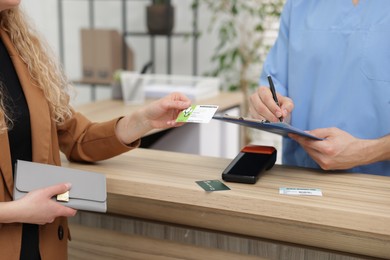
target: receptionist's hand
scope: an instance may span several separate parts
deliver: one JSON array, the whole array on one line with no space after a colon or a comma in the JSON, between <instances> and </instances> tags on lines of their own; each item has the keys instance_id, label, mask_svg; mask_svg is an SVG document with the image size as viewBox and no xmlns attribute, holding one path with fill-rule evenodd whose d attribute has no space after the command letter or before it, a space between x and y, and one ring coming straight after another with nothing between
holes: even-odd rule
<instances>
[{"instance_id":1,"label":"receptionist's hand","mask_svg":"<svg viewBox=\"0 0 390 260\"><path fill-rule=\"evenodd\" d=\"M306 138L294 134L288 135L293 139L298 142L311 157L314 160L319 164L322 169L327 170L343 170L352 168L358 165L362 165L370 163L372 159L370 153L374 155L375 143L379 140L367 140L359 139L340 129L336 128L323 128L309 131L310 134L325 139L321 141Z\"/></svg>"},{"instance_id":2,"label":"receptionist's hand","mask_svg":"<svg viewBox=\"0 0 390 260\"><path fill-rule=\"evenodd\" d=\"M279 118L284 118L283 122L284 121L289 121L290 115L294 107L294 103L289 97L283 96L278 93L276 93L280 107L276 104L274 98L273 100L272 94L269 87L264 86L260 86L257 91L252 94L249 99L249 112L252 117L258 119L263 120L267 120L273 122L279 122Z\"/></svg>"}]
</instances>

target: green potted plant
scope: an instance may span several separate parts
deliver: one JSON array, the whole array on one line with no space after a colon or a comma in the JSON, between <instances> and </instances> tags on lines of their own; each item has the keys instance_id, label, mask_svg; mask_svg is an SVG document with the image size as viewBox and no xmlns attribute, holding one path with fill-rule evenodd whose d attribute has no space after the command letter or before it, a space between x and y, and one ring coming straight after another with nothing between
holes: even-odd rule
<instances>
[{"instance_id":1,"label":"green potted plant","mask_svg":"<svg viewBox=\"0 0 390 260\"><path fill-rule=\"evenodd\" d=\"M236 90L242 91L244 95L243 111L248 112L248 101L250 93L257 87L261 71L263 61L272 43L265 42L265 33L269 27L278 22L285 0L273 0L269 1L249 0L193 0L192 8L198 8L203 4L211 13L211 18L209 26L209 32L218 32L218 43L210 60L215 64L214 69L206 74L220 78L225 90L233 91Z\"/></svg>"},{"instance_id":2,"label":"green potted plant","mask_svg":"<svg viewBox=\"0 0 390 260\"><path fill-rule=\"evenodd\" d=\"M174 8L172 5L170 0L153 0L151 4L147 6L146 13L147 24L148 32L153 35L170 35L172 32L174 24Z\"/></svg>"}]
</instances>

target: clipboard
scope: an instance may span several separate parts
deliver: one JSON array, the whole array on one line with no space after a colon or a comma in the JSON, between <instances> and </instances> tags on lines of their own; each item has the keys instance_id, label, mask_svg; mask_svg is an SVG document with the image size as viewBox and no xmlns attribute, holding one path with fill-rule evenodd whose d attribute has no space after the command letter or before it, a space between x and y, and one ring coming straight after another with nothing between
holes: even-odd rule
<instances>
[{"instance_id":1,"label":"clipboard","mask_svg":"<svg viewBox=\"0 0 390 260\"><path fill-rule=\"evenodd\" d=\"M225 115L223 116L213 116L213 119L231 123L238 124L243 126L257 129L262 130L269 132L287 137L289 133L297 134L301 136L307 137L316 140L324 140L312 135L300 129L294 127L284 122L277 122L275 123L264 120L260 120L249 118L240 117L236 116Z\"/></svg>"}]
</instances>

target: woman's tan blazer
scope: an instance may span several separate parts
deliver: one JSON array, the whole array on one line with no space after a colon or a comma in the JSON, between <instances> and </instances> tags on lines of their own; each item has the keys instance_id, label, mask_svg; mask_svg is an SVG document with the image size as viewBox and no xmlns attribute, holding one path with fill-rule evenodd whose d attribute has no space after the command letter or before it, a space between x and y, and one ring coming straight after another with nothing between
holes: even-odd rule
<instances>
[{"instance_id":1,"label":"woman's tan blazer","mask_svg":"<svg viewBox=\"0 0 390 260\"><path fill-rule=\"evenodd\" d=\"M8 36L4 31L0 31L2 39L7 48L17 73L28 103L31 124L33 162L60 165L60 149L70 160L85 161L92 161L103 160L139 146L139 140L128 146L121 143L116 137L114 128L118 119L102 123L92 123L80 114L75 112L72 118L60 126L51 120L48 105L41 90L34 85L26 66L16 52ZM70 237L66 218L61 217L56 219L53 223L39 226L41 260L50 259L67 259L67 244ZM12 201L12 197L14 184L13 179L9 145L7 131L0 133L0 202ZM22 223L0 224L0 245L1 259L18 260L21 246Z\"/></svg>"}]
</instances>

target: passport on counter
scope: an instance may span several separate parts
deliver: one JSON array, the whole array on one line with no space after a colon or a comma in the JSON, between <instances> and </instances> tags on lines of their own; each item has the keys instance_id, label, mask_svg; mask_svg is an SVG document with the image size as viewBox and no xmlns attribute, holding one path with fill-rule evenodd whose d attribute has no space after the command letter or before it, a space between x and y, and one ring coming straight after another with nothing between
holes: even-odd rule
<instances>
[{"instance_id":1,"label":"passport on counter","mask_svg":"<svg viewBox=\"0 0 390 260\"><path fill-rule=\"evenodd\" d=\"M237 116L223 115L225 116L213 116L213 120L214 119L241 125L247 127L249 127L273 133L287 137L289 133L296 134L309 138L317 140L324 140L312 135L300 129L293 127L287 123L283 122L277 122L275 123L267 121L241 117Z\"/></svg>"}]
</instances>

